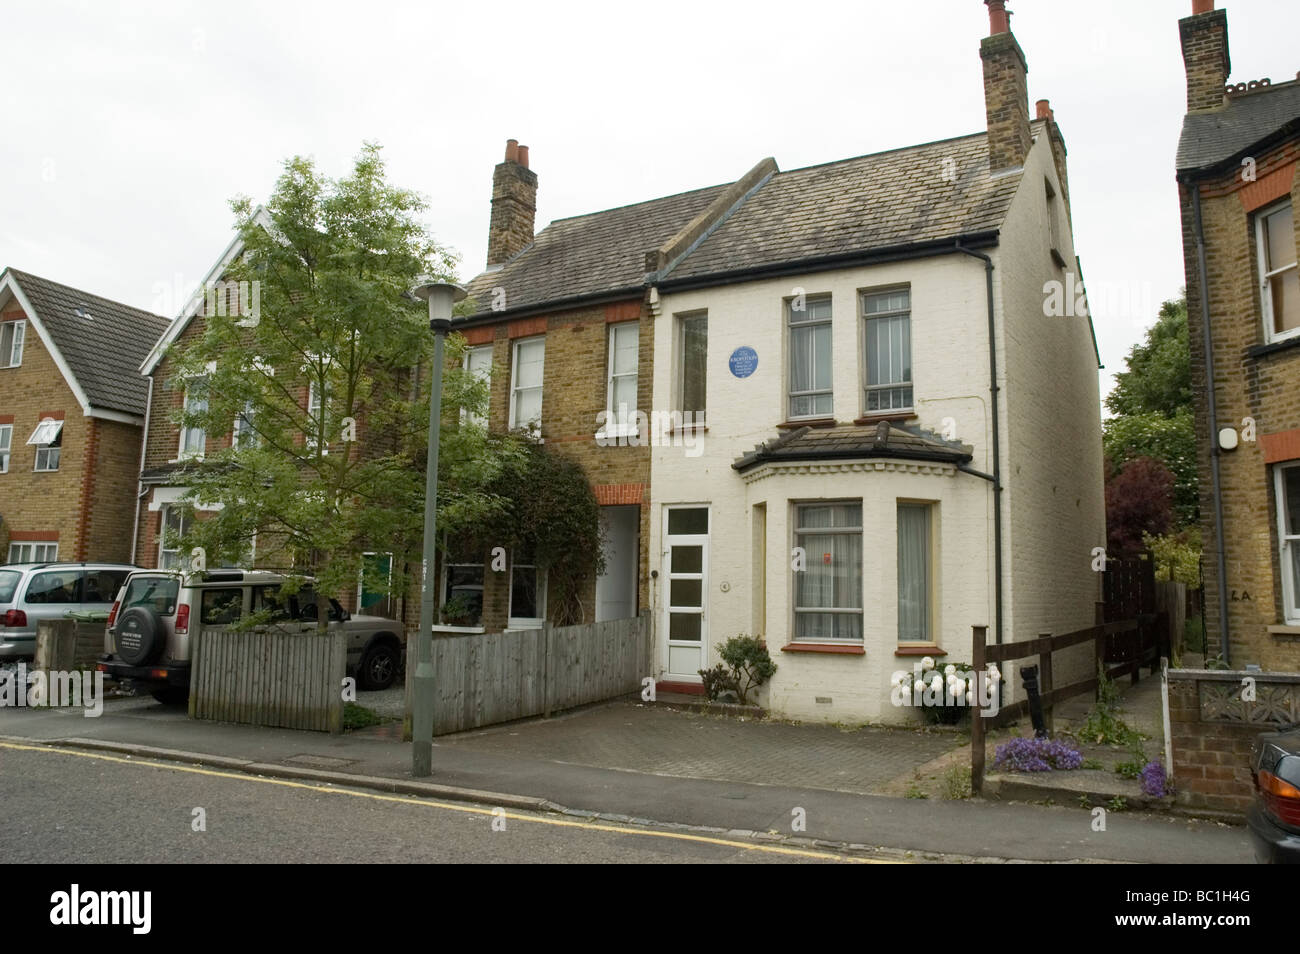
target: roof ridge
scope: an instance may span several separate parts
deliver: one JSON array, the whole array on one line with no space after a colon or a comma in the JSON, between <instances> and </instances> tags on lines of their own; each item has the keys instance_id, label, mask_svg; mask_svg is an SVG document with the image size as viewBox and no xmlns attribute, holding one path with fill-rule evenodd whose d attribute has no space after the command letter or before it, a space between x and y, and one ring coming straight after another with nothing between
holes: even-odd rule
<instances>
[{"instance_id":1,"label":"roof ridge","mask_svg":"<svg viewBox=\"0 0 1300 954\"><path fill-rule=\"evenodd\" d=\"M160 321L164 326L169 324L173 320L150 311L110 298L31 273L10 266L4 269L20 280L33 280L68 291L80 296L107 303L116 307L129 310L143 316Z\"/></svg>"},{"instance_id":2,"label":"roof ridge","mask_svg":"<svg viewBox=\"0 0 1300 954\"><path fill-rule=\"evenodd\" d=\"M981 131L967 134L871 152L855 156L778 171L778 175L787 175L797 172L857 161L863 159L881 156L964 140L976 139L982 137L987 137L987 132Z\"/></svg>"},{"instance_id":3,"label":"roof ridge","mask_svg":"<svg viewBox=\"0 0 1300 954\"><path fill-rule=\"evenodd\" d=\"M586 213L582 213L551 220L546 227L547 228L555 224L632 208L639 206L700 193L715 189L723 188L734 184L734 180L709 186L692 189L644 200L611 207Z\"/></svg>"}]
</instances>

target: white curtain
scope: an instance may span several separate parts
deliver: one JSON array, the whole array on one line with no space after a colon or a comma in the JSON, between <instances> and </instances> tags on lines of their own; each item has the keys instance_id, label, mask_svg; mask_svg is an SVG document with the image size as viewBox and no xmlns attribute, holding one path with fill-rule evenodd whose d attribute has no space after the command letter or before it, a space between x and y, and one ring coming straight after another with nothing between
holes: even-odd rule
<instances>
[{"instance_id":1,"label":"white curtain","mask_svg":"<svg viewBox=\"0 0 1300 954\"><path fill-rule=\"evenodd\" d=\"M930 561L930 507L922 505L899 505L898 511L898 640L903 641L927 641L931 639L929 623Z\"/></svg>"}]
</instances>

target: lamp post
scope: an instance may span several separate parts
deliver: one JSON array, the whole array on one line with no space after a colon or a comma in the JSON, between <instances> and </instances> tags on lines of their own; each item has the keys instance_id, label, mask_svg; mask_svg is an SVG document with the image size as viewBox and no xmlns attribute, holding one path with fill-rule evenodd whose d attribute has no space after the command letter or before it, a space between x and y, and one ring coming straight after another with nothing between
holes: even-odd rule
<instances>
[{"instance_id":1,"label":"lamp post","mask_svg":"<svg viewBox=\"0 0 1300 954\"><path fill-rule=\"evenodd\" d=\"M466 298L466 291L458 285L429 279L413 289L413 293L428 302L430 328L435 334L432 373L427 453L421 611L417 645L417 666L413 682L412 701L413 776L426 777L431 774L434 703L434 675L432 663L432 631L435 596L434 572L435 562L437 489L443 367L445 338L450 328L453 303Z\"/></svg>"}]
</instances>

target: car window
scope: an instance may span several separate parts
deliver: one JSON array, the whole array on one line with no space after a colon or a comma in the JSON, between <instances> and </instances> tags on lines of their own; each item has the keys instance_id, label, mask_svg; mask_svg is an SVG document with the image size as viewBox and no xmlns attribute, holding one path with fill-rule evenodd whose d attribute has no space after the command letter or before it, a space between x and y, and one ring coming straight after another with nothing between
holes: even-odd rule
<instances>
[{"instance_id":1,"label":"car window","mask_svg":"<svg viewBox=\"0 0 1300 954\"><path fill-rule=\"evenodd\" d=\"M285 597L281 594L279 585L265 585L252 588L252 613L270 612L270 622L282 622L291 619L291 609Z\"/></svg>"},{"instance_id":2,"label":"car window","mask_svg":"<svg viewBox=\"0 0 1300 954\"><path fill-rule=\"evenodd\" d=\"M25 601L30 604L60 604L80 602L80 595L83 572L75 570L60 570L34 574L28 585Z\"/></svg>"},{"instance_id":3,"label":"car window","mask_svg":"<svg viewBox=\"0 0 1300 954\"><path fill-rule=\"evenodd\" d=\"M130 571L125 569L121 570L104 569L87 571L83 586L82 603L112 603Z\"/></svg>"},{"instance_id":4,"label":"car window","mask_svg":"<svg viewBox=\"0 0 1300 954\"><path fill-rule=\"evenodd\" d=\"M295 611L294 618L300 621L314 623L318 621L318 611L315 602L315 596L311 587L302 586L294 597ZM338 621L342 619L341 608L338 603L333 600L329 600L328 619L332 621Z\"/></svg>"},{"instance_id":5,"label":"car window","mask_svg":"<svg viewBox=\"0 0 1300 954\"><path fill-rule=\"evenodd\" d=\"M179 579L171 576L158 576L156 577L134 577L129 581L122 608L124 610L131 607L143 606L152 609L160 616L171 616L175 613L179 589Z\"/></svg>"},{"instance_id":6,"label":"car window","mask_svg":"<svg viewBox=\"0 0 1300 954\"><path fill-rule=\"evenodd\" d=\"M201 590L200 605L200 622L206 625L225 625L237 621L242 615L243 592L241 588L205 588Z\"/></svg>"},{"instance_id":7,"label":"car window","mask_svg":"<svg viewBox=\"0 0 1300 954\"><path fill-rule=\"evenodd\" d=\"M9 570L0 570L0 603L6 603L12 601L16 592L17 587L23 575L20 572Z\"/></svg>"}]
</instances>

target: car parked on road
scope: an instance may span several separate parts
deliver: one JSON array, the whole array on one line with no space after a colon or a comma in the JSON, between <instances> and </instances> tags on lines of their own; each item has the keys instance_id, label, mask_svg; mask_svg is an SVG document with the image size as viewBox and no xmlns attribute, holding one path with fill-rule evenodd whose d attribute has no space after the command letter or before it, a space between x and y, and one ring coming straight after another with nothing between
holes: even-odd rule
<instances>
[{"instance_id":1,"label":"car parked on road","mask_svg":"<svg viewBox=\"0 0 1300 954\"><path fill-rule=\"evenodd\" d=\"M168 570L136 570L126 578L112 606L105 633L105 653L98 665L99 670L119 679L147 687L160 702L179 702L188 697L193 634L197 631L230 626L247 617L256 617L258 625L305 633L317 631L318 611L310 580L302 584L294 594L285 591L285 576L267 571L226 568L190 575ZM328 630L342 630L346 635L347 665L362 689L388 689L402 669L404 650L400 623L390 619L352 614L333 599L328 600Z\"/></svg>"},{"instance_id":2,"label":"car parked on road","mask_svg":"<svg viewBox=\"0 0 1300 954\"><path fill-rule=\"evenodd\" d=\"M1261 863L1285 863L1300 864L1300 726L1285 731L1265 733L1257 737L1253 750L1252 766L1255 784L1255 798L1246 816L1257 861Z\"/></svg>"},{"instance_id":3,"label":"car parked on road","mask_svg":"<svg viewBox=\"0 0 1300 954\"><path fill-rule=\"evenodd\" d=\"M40 620L62 618L70 612L110 612L115 597L127 575L138 567L126 564L84 562L80 563L47 563L7 564L0 567L0 660L32 658L35 654L37 625Z\"/></svg>"}]
</instances>

